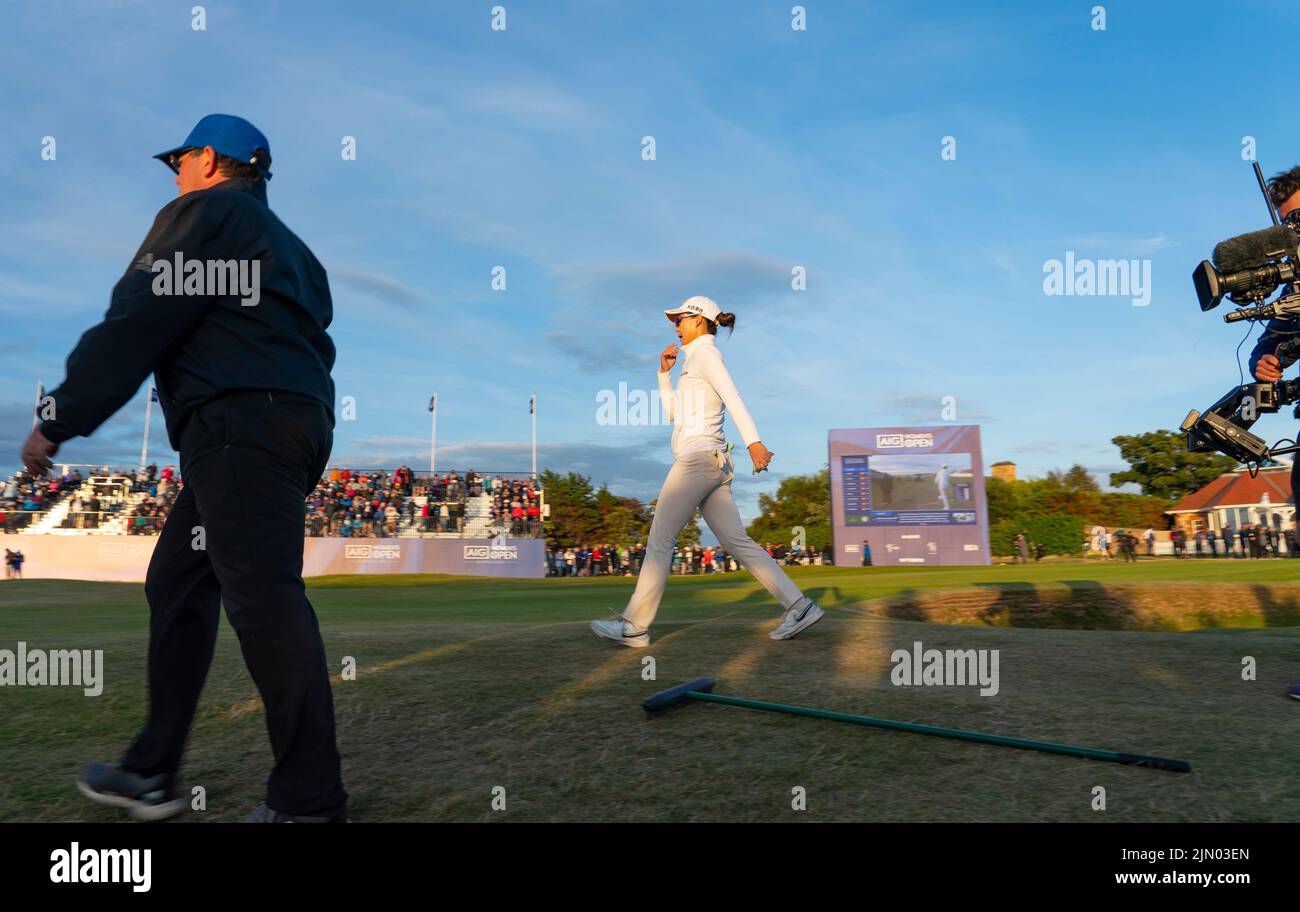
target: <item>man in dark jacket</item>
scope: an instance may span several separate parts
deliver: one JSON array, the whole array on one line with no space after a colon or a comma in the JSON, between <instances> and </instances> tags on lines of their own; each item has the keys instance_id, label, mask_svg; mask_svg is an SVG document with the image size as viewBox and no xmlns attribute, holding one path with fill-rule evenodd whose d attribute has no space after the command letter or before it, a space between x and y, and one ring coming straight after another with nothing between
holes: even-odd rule
<instances>
[{"instance_id":1,"label":"man in dark jacket","mask_svg":"<svg viewBox=\"0 0 1300 912\"><path fill-rule=\"evenodd\" d=\"M182 145L157 156L176 172L179 197L163 208L112 295L106 318L85 333L67 360L66 380L42 402L41 419L21 451L28 470L43 472L63 441L90 434L132 397L152 371L172 447L179 451L183 484L152 554L145 587L151 614L148 661L149 715L143 730L118 764L90 764L77 783L83 795L145 819L163 819L189 805L175 785L188 732L213 655L221 603L237 634L245 661L263 699L274 760L265 802L248 817L250 822L330 822L347 820L325 650L301 575L306 498L322 475L332 445L335 348L326 331L333 317L326 272L308 248L268 209L269 142L250 122L225 114L203 117Z\"/></svg>"}]
</instances>

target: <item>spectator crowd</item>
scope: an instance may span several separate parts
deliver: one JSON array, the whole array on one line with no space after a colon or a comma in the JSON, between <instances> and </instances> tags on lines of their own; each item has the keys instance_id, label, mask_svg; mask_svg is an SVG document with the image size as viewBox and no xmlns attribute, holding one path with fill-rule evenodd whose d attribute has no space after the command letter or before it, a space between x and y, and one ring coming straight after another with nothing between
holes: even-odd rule
<instances>
[{"instance_id":1,"label":"spectator crowd","mask_svg":"<svg viewBox=\"0 0 1300 912\"><path fill-rule=\"evenodd\" d=\"M1190 536L1183 528L1174 528L1168 532L1173 557L1177 559L1198 558L1229 558L1252 559L1300 556L1300 550L1295 541L1295 528L1281 529L1264 524L1245 524L1237 528L1225 527L1217 532L1200 526ZM1155 556L1156 532L1150 528L1139 534L1134 531L1119 529L1113 532L1102 530L1092 541L1093 550L1100 551L1103 559L1118 557L1127 562L1137 562L1140 550L1148 556Z\"/></svg>"},{"instance_id":2,"label":"spectator crowd","mask_svg":"<svg viewBox=\"0 0 1300 912\"><path fill-rule=\"evenodd\" d=\"M1216 558L1221 556L1233 558L1256 559L1279 557L1297 557L1300 553L1296 545L1294 528L1284 530L1263 524L1247 524L1235 529L1225 527L1217 534L1212 530L1198 528L1190 538L1183 529L1175 529L1169 532L1175 558L1184 559L1189 557L1189 547L1197 558Z\"/></svg>"},{"instance_id":3,"label":"spectator crowd","mask_svg":"<svg viewBox=\"0 0 1300 912\"><path fill-rule=\"evenodd\" d=\"M165 520L182 486L179 474L174 466L166 466L160 473L156 464L150 464L132 480L130 487L131 493L143 493L144 497L132 509L126 523L126 534L147 535L156 535L160 533ZM99 498L92 496L92 504Z\"/></svg>"},{"instance_id":4,"label":"spectator crowd","mask_svg":"<svg viewBox=\"0 0 1300 912\"><path fill-rule=\"evenodd\" d=\"M548 547L546 551L547 575L555 577L586 576L638 576L647 552L643 542L632 545L590 544L577 547ZM732 572L742 568L735 557L720 547L690 545L674 548L672 555L671 573L675 575L697 575ZM766 544L765 549L774 560L787 566L831 564L831 550L828 544L821 552L808 548L788 548L778 545Z\"/></svg>"},{"instance_id":5,"label":"spectator crowd","mask_svg":"<svg viewBox=\"0 0 1300 912\"><path fill-rule=\"evenodd\" d=\"M354 473L346 468L331 467L306 500L306 534L313 537L391 537L396 535L403 513L410 520L414 510L412 471L403 465L391 473L383 471Z\"/></svg>"},{"instance_id":6,"label":"spectator crowd","mask_svg":"<svg viewBox=\"0 0 1300 912\"><path fill-rule=\"evenodd\" d=\"M491 517L494 528L506 531L517 537L538 535L541 531L540 493L533 479L513 480L494 477L486 482L486 491L491 497Z\"/></svg>"},{"instance_id":7,"label":"spectator crowd","mask_svg":"<svg viewBox=\"0 0 1300 912\"><path fill-rule=\"evenodd\" d=\"M306 499L305 535L320 537L392 537L404 528L427 533L464 533L468 498L490 494L493 526L514 536L541 535L541 493L534 480L513 480L496 476L487 477L475 471L442 473L435 478L416 477L410 468L403 465L394 471L361 472L339 467L331 468ZM28 527L55 505L71 497L60 528L95 531L125 513L123 532L135 535L158 534L183 484L176 467L151 464L140 470L97 469L84 476L79 468L36 480L22 470L0 484L0 531L14 534Z\"/></svg>"},{"instance_id":8,"label":"spectator crowd","mask_svg":"<svg viewBox=\"0 0 1300 912\"><path fill-rule=\"evenodd\" d=\"M5 481L0 496L0 528L6 533L15 533L24 529L68 494L76 490L83 483L79 470L74 469L67 473L59 475L50 474L43 478L35 478L25 471L20 470Z\"/></svg>"},{"instance_id":9,"label":"spectator crowd","mask_svg":"<svg viewBox=\"0 0 1300 912\"><path fill-rule=\"evenodd\" d=\"M344 468L331 468L307 500L307 535L319 537L393 537L403 528L412 528L421 533L464 533L468 499L490 494L493 521L504 515L507 531L518 536L540 534L540 492L533 481L505 481L498 476L487 477L474 471L442 473L434 477L415 477L410 468L403 466L392 472L357 472ZM520 522L510 524L510 508L520 500ZM530 526L525 520L531 515L539 520Z\"/></svg>"}]
</instances>

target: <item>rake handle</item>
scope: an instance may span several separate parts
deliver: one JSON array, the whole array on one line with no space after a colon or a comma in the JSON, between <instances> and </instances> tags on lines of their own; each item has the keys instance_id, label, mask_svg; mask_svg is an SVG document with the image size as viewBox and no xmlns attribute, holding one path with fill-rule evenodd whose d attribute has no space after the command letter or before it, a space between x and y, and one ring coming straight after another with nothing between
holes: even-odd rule
<instances>
[{"instance_id":1,"label":"rake handle","mask_svg":"<svg viewBox=\"0 0 1300 912\"><path fill-rule=\"evenodd\" d=\"M1190 766L1186 761L1146 756L983 733L916 723L910 723L754 700L691 690L685 694L686 698L746 708L804 716L883 729L911 732L974 742L1067 755L1087 759L1148 767L1173 772L1191 772Z\"/></svg>"}]
</instances>

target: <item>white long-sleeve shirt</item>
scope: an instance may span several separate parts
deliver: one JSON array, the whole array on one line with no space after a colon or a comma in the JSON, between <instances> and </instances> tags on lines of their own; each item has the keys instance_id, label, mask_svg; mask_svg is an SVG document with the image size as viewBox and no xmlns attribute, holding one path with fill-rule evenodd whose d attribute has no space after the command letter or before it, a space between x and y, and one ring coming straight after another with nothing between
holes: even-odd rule
<instances>
[{"instance_id":1,"label":"white long-sleeve shirt","mask_svg":"<svg viewBox=\"0 0 1300 912\"><path fill-rule=\"evenodd\" d=\"M760 439L757 428L728 372L713 335L705 333L679 349L681 369L677 390L673 389L669 371L658 372L658 381L662 407L667 418L675 423L672 439L672 454L718 449L725 447L724 428L724 409L729 410L746 448Z\"/></svg>"}]
</instances>

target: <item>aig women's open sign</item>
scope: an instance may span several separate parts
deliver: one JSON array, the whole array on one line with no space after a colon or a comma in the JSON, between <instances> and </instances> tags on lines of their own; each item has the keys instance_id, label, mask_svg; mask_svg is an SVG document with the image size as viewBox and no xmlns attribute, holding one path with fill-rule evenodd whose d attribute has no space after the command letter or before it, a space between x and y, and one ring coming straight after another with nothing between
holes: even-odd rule
<instances>
[{"instance_id":1,"label":"aig women's open sign","mask_svg":"<svg viewBox=\"0 0 1300 912\"><path fill-rule=\"evenodd\" d=\"M837 564L861 563L865 542L874 565L985 565L989 564L987 521L979 427L955 425L929 428L834 429L829 432L833 533Z\"/></svg>"}]
</instances>

